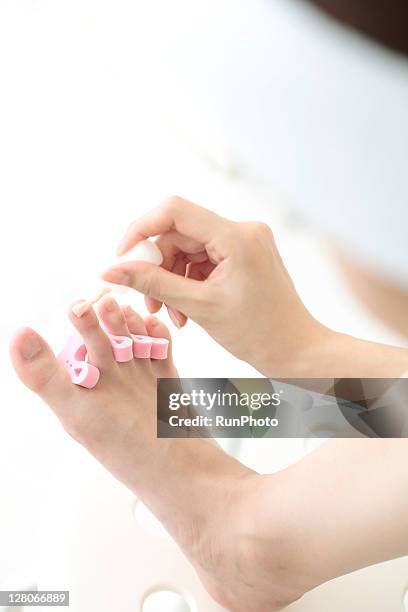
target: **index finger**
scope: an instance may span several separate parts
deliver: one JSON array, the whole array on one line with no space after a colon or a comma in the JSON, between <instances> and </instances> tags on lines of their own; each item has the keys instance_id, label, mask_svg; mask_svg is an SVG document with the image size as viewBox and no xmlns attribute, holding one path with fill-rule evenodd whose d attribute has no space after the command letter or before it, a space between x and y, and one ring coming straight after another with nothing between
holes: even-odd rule
<instances>
[{"instance_id":1,"label":"index finger","mask_svg":"<svg viewBox=\"0 0 408 612\"><path fill-rule=\"evenodd\" d=\"M117 250L118 257L125 254L139 242L148 238L162 234L174 229L182 234L205 244L215 237L227 220L209 210L178 197L171 197L160 206L130 224Z\"/></svg>"}]
</instances>

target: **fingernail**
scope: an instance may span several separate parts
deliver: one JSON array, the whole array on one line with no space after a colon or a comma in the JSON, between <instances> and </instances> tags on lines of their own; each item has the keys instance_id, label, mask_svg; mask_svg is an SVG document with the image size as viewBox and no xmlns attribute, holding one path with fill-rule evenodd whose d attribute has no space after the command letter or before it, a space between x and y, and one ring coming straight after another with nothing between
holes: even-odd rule
<instances>
[{"instance_id":1,"label":"fingernail","mask_svg":"<svg viewBox=\"0 0 408 612\"><path fill-rule=\"evenodd\" d=\"M21 353L24 359L31 360L37 355L41 352L42 348L41 344L37 338L33 336L28 336L25 340L21 347Z\"/></svg>"},{"instance_id":2,"label":"fingernail","mask_svg":"<svg viewBox=\"0 0 408 612\"><path fill-rule=\"evenodd\" d=\"M174 311L170 308L168 308L168 313L170 318L176 327L179 329L181 328L181 325Z\"/></svg>"},{"instance_id":3,"label":"fingernail","mask_svg":"<svg viewBox=\"0 0 408 612\"><path fill-rule=\"evenodd\" d=\"M117 248L116 250L116 254L117 256L121 256L123 254L126 241L125 237L123 237L119 243Z\"/></svg>"},{"instance_id":4,"label":"fingernail","mask_svg":"<svg viewBox=\"0 0 408 612\"><path fill-rule=\"evenodd\" d=\"M103 280L117 284L129 286L130 277L128 273L122 270L116 269L108 269L100 275Z\"/></svg>"},{"instance_id":5,"label":"fingernail","mask_svg":"<svg viewBox=\"0 0 408 612\"><path fill-rule=\"evenodd\" d=\"M181 328L186 324L186 320L182 314L177 312L176 315L177 318L179 323L180 328Z\"/></svg>"}]
</instances>

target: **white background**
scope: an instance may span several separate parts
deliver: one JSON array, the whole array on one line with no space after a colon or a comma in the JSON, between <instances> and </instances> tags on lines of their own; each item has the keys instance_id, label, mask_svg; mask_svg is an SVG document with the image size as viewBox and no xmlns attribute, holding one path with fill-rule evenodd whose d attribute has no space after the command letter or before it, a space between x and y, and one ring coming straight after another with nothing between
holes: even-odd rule
<instances>
[{"instance_id":1,"label":"white background","mask_svg":"<svg viewBox=\"0 0 408 612\"><path fill-rule=\"evenodd\" d=\"M192 133L186 139L172 121L172 108L177 105L177 96L165 61L170 35L161 47L161 31L171 32L175 41L182 12L165 10L166 3L95 0L1 0L0 7L0 231L1 278L0 363L2 393L0 407L0 580L28 558L51 478L61 461L75 451L48 409L17 381L10 365L7 346L11 333L21 325L34 326L58 350L70 330L65 311L71 300L82 296L88 284L113 259L116 245L129 222L174 192L236 219L260 219L270 224L301 295L315 316L332 327L367 338L389 341L395 339L377 322L369 318L347 292L331 262L327 244L312 229L293 223L273 186L246 180L222 141L209 128L203 149L203 120L196 143ZM182 376L254 376L250 367L233 359L191 323L184 331L174 331L176 363ZM263 469L275 469L303 452L297 444L283 442L272 449L260 448ZM210 22L202 3L197 3L196 22L207 28ZM183 97L186 126L197 122L197 108L191 110ZM131 300L143 310L142 301L135 295Z\"/></svg>"}]
</instances>

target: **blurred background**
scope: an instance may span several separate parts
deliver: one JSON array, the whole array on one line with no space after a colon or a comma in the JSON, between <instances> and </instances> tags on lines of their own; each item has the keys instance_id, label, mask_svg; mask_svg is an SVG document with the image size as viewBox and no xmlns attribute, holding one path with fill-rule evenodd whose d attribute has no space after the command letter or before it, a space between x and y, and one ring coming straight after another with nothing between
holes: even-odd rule
<instances>
[{"instance_id":1,"label":"blurred background","mask_svg":"<svg viewBox=\"0 0 408 612\"><path fill-rule=\"evenodd\" d=\"M37 545L44 508L56 494L51 485L64 464L72 467L67 478L79 478L87 459L66 436L49 410L17 381L9 362L7 345L11 334L21 325L33 326L58 350L70 332L65 312L71 300L84 296L100 272L113 261L116 244L130 221L175 193L237 220L263 220L271 225L284 260L307 307L321 321L334 329L369 339L407 346L407 340L374 317L352 294L331 255L343 251L369 271L406 291L408 262L407 251L408 70L406 58L337 23L306 2L283 0L132 1L128 0L3 0L0 4L0 175L2 286L2 316L0 322L0 359L2 391L0 418L0 581L31 558ZM257 374L246 364L235 360L190 322L185 330L173 330L176 363L183 377L250 376ZM301 457L307 450L303 440L257 441L235 449L239 457L261 470L276 470ZM139 295L127 294L119 299L146 312Z\"/></svg>"}]
</instances>

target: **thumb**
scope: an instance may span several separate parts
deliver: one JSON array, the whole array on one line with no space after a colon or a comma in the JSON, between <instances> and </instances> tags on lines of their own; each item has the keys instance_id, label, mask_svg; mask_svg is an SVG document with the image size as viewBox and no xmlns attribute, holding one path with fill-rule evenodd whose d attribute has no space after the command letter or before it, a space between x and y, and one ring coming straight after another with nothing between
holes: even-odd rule
<instances>
[{"instance_id":1,"label":"thumb","mask_svg":"<svg viewBox=\"0 0 408 612\"><path fill-rule=\"evenodd\" d=\"M205 295L206 289L203 282L181 276L150 263L138 261L117 264L101 273L101 279L111 283L127 286L177 309L193 317Z\"/></svg>"}]
</instances>

